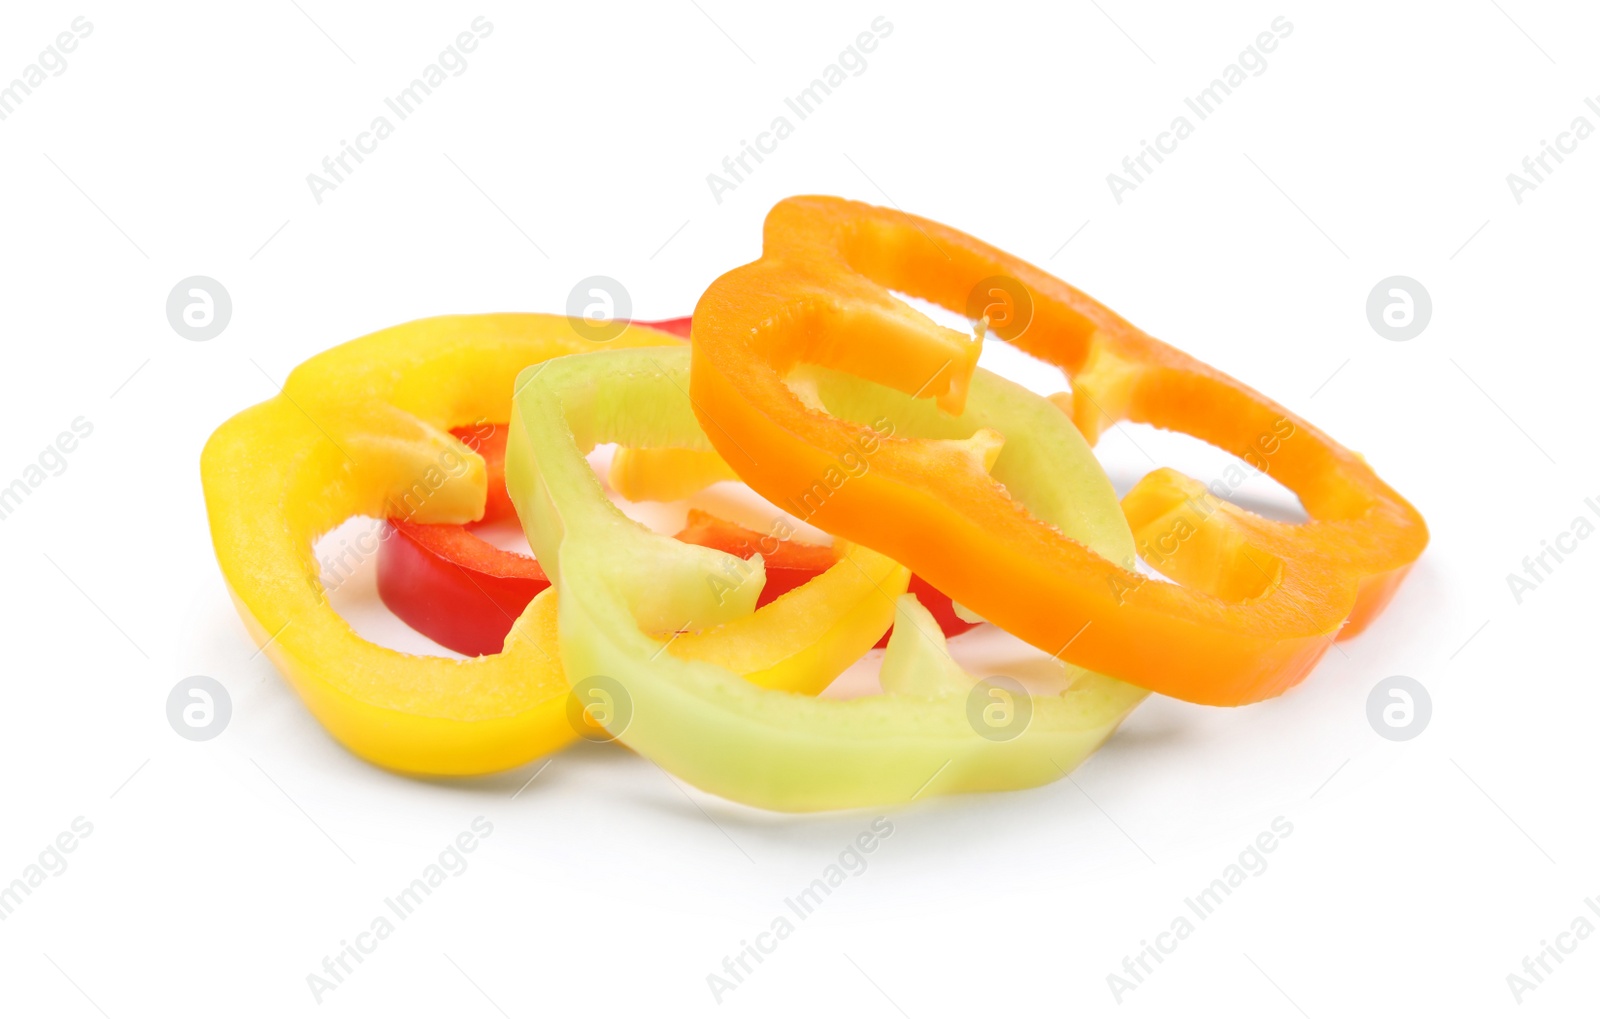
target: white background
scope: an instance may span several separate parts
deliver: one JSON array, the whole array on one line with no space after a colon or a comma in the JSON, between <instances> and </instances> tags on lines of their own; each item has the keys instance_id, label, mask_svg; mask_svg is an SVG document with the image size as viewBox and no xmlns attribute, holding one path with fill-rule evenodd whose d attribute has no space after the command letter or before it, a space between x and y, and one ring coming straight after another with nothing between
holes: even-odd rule
<instances>
[{"instance_id":1,"label":"white background","mask_svg":"<svg viewBox=\"0 0 1600 1019\"><path fill-rule=\"evenodd\" d=\"M1600 991L1600 937L1587 940L1519 1007L1505 980L1599 898L1594 641L1599 539L1586 542L1518 605L1505 578L1600 499L1594 444L1595 239L1600 140L1590 139L1517 204L1504 178L1578 116L1600 91L1596 10L1547 0L1419 4L928 4L756 6L713 0L617 5L263 2L247 5L10 4L0 20L0 81L17 74L81 13L94 31L0 126L0 314L5 322L0 485L10 483L79 415L95 431L0 527L5 626L0 883L8 883L80 815L94 831L0 928L0 1010L9 1015L574 1014L908 1015L1572 1015ZM957 226L1062 275L1141 325L1288 404L1368 459L1428 517L1433 541L1387 614L1283 699L1239 710L1204 709L1153 697L1072 781L1015 794L943 799L892 812L893 837L719 1007L705 981L871 822L872 814L784 818L686 793L616 746L563 752L514 800L537 766L474 782L419 782L371 769L332 743L253 646L232 611L209 544L196 464L205 436L314 352L384 325L442 312L563 309L573 283L597 272L625 281L639 318L686 314L713 276L758 254L761 217L783 195L821 192L892 204ZM480 814L495 825L482 849L320 1006L305 979ZM495 26L470 60L320 205L305 180L481 13ZM1294 33L1138 190L1116 203L1104 179L1282 14ZM1280 815L1294 826L1269 861L1119 1006L1106 980ZM882 14L894 32L745 182L716 202L705 180ZM217 677L232 694L232 726L206 744L179 739L164 716L168 690L195 673ZM1207 479L1223 460L1199 445L1127 428L1099 450L1122 488L1152 466L1137 448ZM1367 694L1390 675L1413 676L1432 693L1433 722L1411 742L1382 740L1366 720ZM1434 302L1431 324L1409 343L1381 339L1364 313L1374 283L1396 273L1422 281ZM209 343L180 339L163 311L174 283L200 273L232 293L233 321ZM1060 382L997 351L985 358L1048 392ZM344 607L383 631L357 583Z\"/></svg>"}]
</instances>

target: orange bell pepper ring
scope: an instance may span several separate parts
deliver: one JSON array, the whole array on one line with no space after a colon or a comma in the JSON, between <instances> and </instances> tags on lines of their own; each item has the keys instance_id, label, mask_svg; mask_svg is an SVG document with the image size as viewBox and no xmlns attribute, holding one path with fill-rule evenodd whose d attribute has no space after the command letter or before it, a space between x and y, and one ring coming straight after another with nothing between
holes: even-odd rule
<instances>
[{"instance_id":1,"label":"orange bell pepper ring","mask_svg":"<svg viewBox=\"0 0 1600 1019\"><path fill-rule=\"evenodd\" d=\"M1296 415L1222 372L1144 333L1090 297L1024 261L938 222L832 197L798 197L780 202L766 218L762 258L717 278L694 309L690 395L705 432L726 462L756 491L779 506L806 506L808 522L896 559L973 612L1034 645L1086 668L1180 699L1212 705L1239 705L1278 695L1302 680L1338 637L1356 634L1380 612L1428 541L1421 515L1356 455ZM804 364L820 365L928 399L950 413L961 411L986 330L1066 372L1073 391L1055 398L1091 444L1105 428L1123 419L1185 432L1244 459L1297 493L1310 519L1297 525L1266 520L1211 495L1201 483L1170 469L1154 470L1121 501L1143 559L1175 584L1150 579L1129 562L1111 562L1030 515L977 463L925 439L898 436L872 444L866 425L829 416L807 397ZM940 326L893 296L890 287L978 319L976 338ZM838 486L824 481L836 461L870 447L869 469Z\"/></svg>"}]
</instances>

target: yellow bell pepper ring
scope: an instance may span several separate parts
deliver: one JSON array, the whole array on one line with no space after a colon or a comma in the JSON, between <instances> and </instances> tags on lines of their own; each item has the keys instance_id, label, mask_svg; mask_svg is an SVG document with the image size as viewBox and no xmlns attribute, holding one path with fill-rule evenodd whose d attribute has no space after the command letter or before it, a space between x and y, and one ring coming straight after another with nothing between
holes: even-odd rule
<instances>
[{"instance_id":1,"label":"yellow bell pepper ring","mask_svg":"<svg viewBox=\"0 0 1600 1019\"><path fill-rule=\"evenodd\" d=\"M560 666L556 596L548 590L533 599L512 628L500 653L466 660L403 654L358 637L326 601L312 542L351 516L402 517L421 523L469 523L485 512L485 464L450 429L509 417L517 372L563 355L594 349L561 315L501 314L431 318L382 330L319 354L292 371L280 394L231 418L213 433L201 456L202 481L217 559L246 628L324 727L353 753L384 768L425 775L474 775L515 767L556 750L592 728L592 712L569 718L569 688ZM815 693L876 640L893 618L876 585L892 588L901 569L879 556L869 573L844 565L797 590L787 607L747 621L740 633L696 638L704 654L774 687ZM608 345L684 353L680 339L633 323Z\"/></svg>"}]
</instances>

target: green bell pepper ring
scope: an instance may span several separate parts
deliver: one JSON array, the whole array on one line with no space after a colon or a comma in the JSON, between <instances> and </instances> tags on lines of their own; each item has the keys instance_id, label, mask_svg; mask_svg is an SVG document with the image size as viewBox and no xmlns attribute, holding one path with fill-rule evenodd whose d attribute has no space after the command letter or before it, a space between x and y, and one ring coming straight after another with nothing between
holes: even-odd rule
<instances>
[{"instance_id":1,"label":"green bell pepper ring","mask_svg":"<svg viewBox=\"0 0 1600 1019\"><path fill-rule=\"evenodd\" d=\"M653 635L740 624L762 584L759 557L733 566L728 555L650 532L611 505L584 456L597 445L710 449L687 396L690 351L658 348L646 351L614 350L566 356L529 369L518 378L507 447L506 482L532 546L557 590L561 658L580 698L590 691L610 706L599 721L631 748L699 788L738 802L788 812L902 804L925 794L1027 788L1059 778L1094 751L1148 692L1104 676L1070 668L1061 692L1031 695L1012 684L976 681L951 660L937 626L914 598L901 599L881 678L885 693L842 702L759 688L726 667L688 656L688 636L664 640ZM1131 563L1135 546L1109 482L1067 417L1041 397L985 371L976 372L965 412L953 417L924 402L852 376L807 367L791 381L802 397L836 415L868 421L886 444L905 434L947 440L949 456L977 458L992 466L993 477L1042 519L1103 555ZM872 448L862 448L819 481L818 499L871 466ZM729 577L748 579L730 592ZM885 599L903 592L879 587Z\"/></svg>"}]
</instances>

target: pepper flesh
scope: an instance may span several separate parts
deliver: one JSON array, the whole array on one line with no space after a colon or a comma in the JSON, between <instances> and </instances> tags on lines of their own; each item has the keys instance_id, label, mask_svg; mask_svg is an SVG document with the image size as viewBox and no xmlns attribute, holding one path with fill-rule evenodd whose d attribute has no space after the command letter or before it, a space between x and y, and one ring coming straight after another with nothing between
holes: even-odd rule
<instances>
[{"instance_id":1,"label":"pepper flesh","mask_svg":"<svg viewBox=\"0 0 1600 1019\"><path fill-rule=\"evenodd\" d=\"M989 739L973 719L987 708L984 690L950 661L938 629L915 598L898 598L898 622L885 657L884 694L843 701L800 697L747 684L700 643L747 621L713 583L730 565L723 553L679 543L639 527L608 502L583 457L600 442L709 450L687 398L687 350L608 351L558 360L520 377L508 442L507 483L536 555L554 579L563 662L576 683L617 683L627 710L608 714L604 724L630 747L698 787L740 802L782 811L819 810L906 802L928 793L1023 788L1057 779L1100 745L1147 692L1106 677L1073 670L1062 691L1031 698L1031 719L1013 739ZM834 411L874 420L879 434L909 432L932 438L945 455L995 467L994 485L1007 484L1043 519L1113 555L1132 554L1133 543L1107 478L1066 418L1046 401L984 371L971 378L975 414L949 418L904 396L833 372L812 378L811 394ZM1003 452L994 432L974 434L975 418L1009 427ZM687 620L712 628L663 641L652 634L688 629ZM888 605L904 588L882 584L869 596ZM869 470L843 478L837 493L872 476ZM858 562L866 549L845 545L845 562Z\"/></svg>"},{"instance_id":2,"label":"pepper flesh","mask_svg":"<svg viewBox=\"0 0 1600 1019\"><path fill-rule=\"evenodd\" d=\"M998 276L1021 285L1032 313L1008 315L993 331L1025 352L1062 368L1073 392L1058 400L1090 443L1116 421L1130 420L1188 433L1245 459L1297 493L1310 519L1301 525L1270 521L1203 495L1203 485L1167 468L1150 473L1122 502L1145 559L1179 584L1147 582L1130 557L1100 554L1024 511L980 469L917 440L891 440L871 472L819 506L813 522L827 531L887 553L984 618L1037 646L1082 665L1184 700L1217 705L1242 704L1277 695L1304 678L1337 637L1357 634L1384 607L1428 540L1422 516L1358 457L1299 417L1221 372L1143 333L1091 298L1018 258L933 221L837 198L803 197L780 202L767 217L762 259L725 274L708 288L695 310L690 394L715 449L754 490L779 505L805 491L822 464L860 440L863 428L808 407L786 379L802 364L821 364L930 399L949 412L963 408L981 342L937 325L893 296L889 287L961 312L980 283Z\"/></svg>"},{"instance_id":3,"label":"pepper flesh","mask_svg":"<svg viewBox=\"0 0 1600 1019\"><path fill-rule=\"evenodd\" d=\"M594 348L561 315L482 315L425 319L381 331L324 352L295 368L276 397L242 412L219 427L202 452L201 471L215 551L246 628L326 729L356 755L396 771L441 775L478 774L518 766L573 741L578 727L569 720L569 687L559 666L555 595L548 591L529 602L499 653L465 661L403 654L359 638L326 601L313 541L351 516L406 516L420 523L463 523L483 516L487 489L485 462L446 429L507 418L517 372L550 358ZM736 664L756 680L783 689L816 692L867 648L893 617L877 590L906 574L890 560L862 550L858 566L842 564L748 619L739 634L705 636L708 652ZM677 337L631 324L609 345L683 351Z\"/></svg>"},{"instance_id":4,"label":"pepper flesh","mask_svg":"<svg viewBox=\"0 0 1600 1019\"><path fill-rule=\"evenodd\" d=\"M549 587L549 580L533 558L497 549L464 527L448 525L421 525L391 521L387 525L391 530L378 551L377 592L386 607L411 628L452 651L473 657L498 653L514 623L532 599Z\"/></svg>"}]
</instances>

